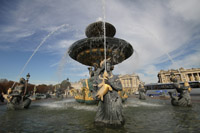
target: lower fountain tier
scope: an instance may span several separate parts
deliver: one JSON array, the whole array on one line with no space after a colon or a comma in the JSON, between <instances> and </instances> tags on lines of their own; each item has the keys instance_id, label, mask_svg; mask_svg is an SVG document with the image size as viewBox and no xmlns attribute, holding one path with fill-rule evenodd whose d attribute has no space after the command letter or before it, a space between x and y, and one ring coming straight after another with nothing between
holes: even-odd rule
<instances>
[{"instance_id":1,"label":"lower fountain tier","mask_svg":"<svg viewBox=\"0 0 200 133\"><path fill-rule=\"evenodd\" d=\"M104 58L104 38L102 37L90 37L92 38L87 38L77 41L71 45L71 46L68 51L69 56L75 60L85 65L92 66L96 63L99 64ZM124 40L118 38L106 37L106 56L107 58L111 58L111 60L113 64L114 65L118 64L130 57L133 53L134 51L132 47L129 43Z\"/></svg>"}]
</instances>

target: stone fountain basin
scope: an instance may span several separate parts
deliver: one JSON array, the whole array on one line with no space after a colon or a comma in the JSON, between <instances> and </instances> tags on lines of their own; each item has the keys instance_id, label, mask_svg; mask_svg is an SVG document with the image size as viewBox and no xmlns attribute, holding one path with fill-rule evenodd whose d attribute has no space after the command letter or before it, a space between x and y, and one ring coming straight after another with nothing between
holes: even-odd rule
<instances>
[{"instance_id":1,"label":"stone fountain basin","mask_svg":"<svg viewBox=\"0 0 200 133\"><path fill-rule=\"evenodd\" d=\"M99 64L104 58L104 38L102 37L89 37L91 38L87 38L79 40L72 44L68 51L69 56L75 60L85 65L89 66L93 66L94 63L98 63ZM110 37L106 37L106 56L107 58L111 58L113 65L115 65L120 63L128 58L133 54L134 50L130 43L122 39Z\"/></svg>"}]
</instances>

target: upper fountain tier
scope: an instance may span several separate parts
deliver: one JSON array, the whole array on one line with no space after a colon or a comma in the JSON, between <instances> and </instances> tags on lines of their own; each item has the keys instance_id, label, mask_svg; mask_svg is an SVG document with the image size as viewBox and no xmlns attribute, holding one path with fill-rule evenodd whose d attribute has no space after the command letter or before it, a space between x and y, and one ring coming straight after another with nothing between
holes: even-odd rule
<instances>
[{"instance_id":1,"label":"upper fountain tier","mask_svg":"<svg viewBox=\"0 0 200 133\"><path fill-rule=\"evenodd\" d=\"M103 22L101 21L97 21L99 22L95 22L87 26L87 27L85 31L85 33L88 38L93 37L103 37L104 35ZM114 37L115 33L116 33L116 29L115 28L112 24L108 23L105 23L106 31L106 37Z\"/></svg>"},{"instance_id":2,"label":"upper fountain tier","mask_svg":"<svg viewBox=\"0 0 200 133\"><path fill-rule=\"evenodd\" d=\"M79 62L85 65L92 66L94 66L94 63L99 64L103 59L104 61L104 32L103 23L102 21L98 21L89 25L86 29L85 33L88 38L83 39L79 40L72 44L67 53L71 56L70 57ZM118 64L130 57L133 53L134 50L130 44L124 40L118 38L114 38L116 31L115 27L111 24L106 22L105 24L106 34L106 58L111 58L112 63L113 65Z\"/></svg>"}]
</instances>

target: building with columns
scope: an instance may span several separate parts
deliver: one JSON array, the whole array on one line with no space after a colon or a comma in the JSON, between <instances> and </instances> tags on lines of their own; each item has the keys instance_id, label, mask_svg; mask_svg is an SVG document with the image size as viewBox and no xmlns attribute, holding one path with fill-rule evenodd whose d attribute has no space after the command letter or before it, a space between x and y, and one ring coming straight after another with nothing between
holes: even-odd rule
<instances>
[{"instance_id":1,"label":"building with columns","mask_svg":"<svg viewBox=\"0 0 200 133\"><path fill-rule=\"evenodd\" d=\"M123 89L126 89L130 91L130 93L134 93L134 92L138 91L139 84L141 83L139 76L137 74L133 73L134 74L119 75L119 78L122 84Z\"/></svg>"},{"instance_id":2,"label":"building with columns","mask_svg":"<svg viewBox=\"0 0 200 133\"><path fill-rule=\"evenodd\" d=\"M160 70L160 72L158 74L158 83L168 83L172 82L170 80L170 73L173 72L177 78L179 82L180 80L181 82L188 81L200 81L200 68L193 68L189 69L179 68L181 69L176 70L178 69L175 70L175 69L166 70L168 71Z\"/></svg>"}]
</instances>

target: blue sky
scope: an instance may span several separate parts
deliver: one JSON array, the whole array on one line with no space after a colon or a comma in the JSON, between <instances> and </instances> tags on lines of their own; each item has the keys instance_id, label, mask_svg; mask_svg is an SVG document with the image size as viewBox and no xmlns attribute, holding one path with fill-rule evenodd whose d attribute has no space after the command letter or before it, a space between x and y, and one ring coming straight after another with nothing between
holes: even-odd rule
<instances>
[{"instance_id":1,"label":"blue sky","mask_svg":"<svg viewBox=\"0 0 200 133\"><path fill-rule=\"evenodd\" d=\"M102 4L102 0L28 0L0 0L0 78L8 78L6 79L17 81L19 76L24 76L29 72L31 75L30 82L37 84L45 83L48 84L55 84L67 78L74 82L82 78L88 77L88 72L87 67L73 60L65 54L72 43L78 40L86 37L84 32L87 25L98 20L99 18L103 18ZM157 73L161 70L176 69L181 67L188 68L200 68L200 14L200 0L170 0L166 1L160 0L105 0L106 17L106 21L113 24L117 31L115 37L123 39L131 43L136 52L128 59L115 67L114 74L130 74L135 73L139 75L142 81L148 83L157 82ZM35 50L42 42L42 45L30 61L22 74L20 75L23 67ZM168 55L174 60L175 64L170 61Z\"/></svg>"}]
</instances>

